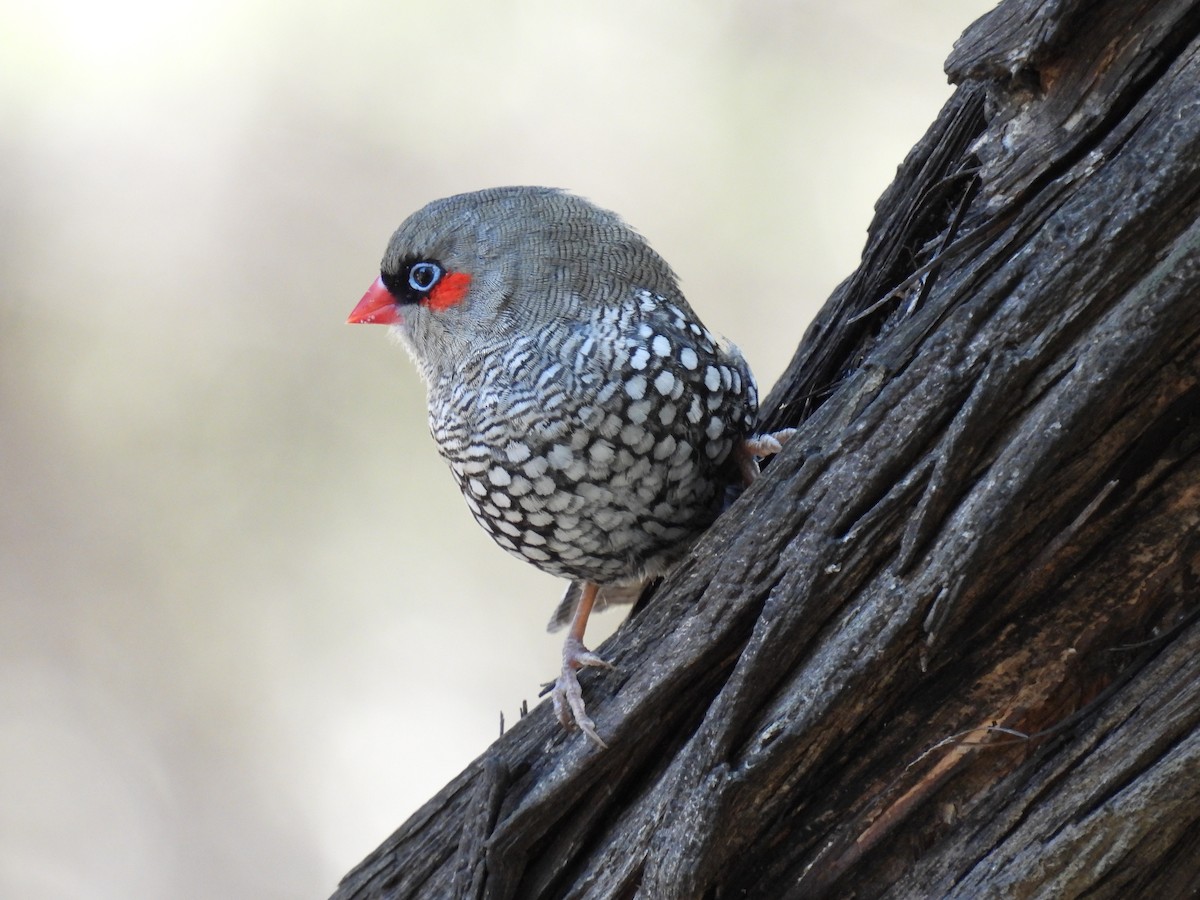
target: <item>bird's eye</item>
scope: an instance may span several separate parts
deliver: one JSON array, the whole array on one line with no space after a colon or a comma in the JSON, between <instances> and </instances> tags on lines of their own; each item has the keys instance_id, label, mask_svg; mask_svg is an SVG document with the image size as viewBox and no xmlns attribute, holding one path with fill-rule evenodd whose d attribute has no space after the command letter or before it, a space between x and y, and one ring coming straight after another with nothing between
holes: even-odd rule
<instances>
[{"instance_id":1,"label":"bird's eye","mask_svg":"<svg viewBox=\"0 0 1200 900\"><path fill-rule=\"evenodd\" d=\"M430 261L419 261L410 266L408 276L408 286L415 291L422 293L428 292L439 281L443 274L442 266Z\"/></svg>"}]
</instances>

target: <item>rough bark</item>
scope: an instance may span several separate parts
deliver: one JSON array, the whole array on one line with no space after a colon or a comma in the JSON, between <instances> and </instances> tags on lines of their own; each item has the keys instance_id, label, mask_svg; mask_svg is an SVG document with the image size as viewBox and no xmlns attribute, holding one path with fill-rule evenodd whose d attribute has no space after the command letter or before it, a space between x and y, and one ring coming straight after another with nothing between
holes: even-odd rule
<instances>
[{"instance_id":1,"label":"rough bark","mask_svg":"<svg viewBox=\"0 0 1200 900\"><path fill-rule=\"evenodd\" d=\"M544 704L521 721L344 879L336 897L540 897L1183 896L1200 890L1200 354L1200 2L1007 1L967 30L947 64L958 89L879 203L861 268L834 293L763 409L769 426L800 425L799 435L602 650L617 671L583 674L584 693L609 750L562 732Z\"/></svg>"}]
</instances>

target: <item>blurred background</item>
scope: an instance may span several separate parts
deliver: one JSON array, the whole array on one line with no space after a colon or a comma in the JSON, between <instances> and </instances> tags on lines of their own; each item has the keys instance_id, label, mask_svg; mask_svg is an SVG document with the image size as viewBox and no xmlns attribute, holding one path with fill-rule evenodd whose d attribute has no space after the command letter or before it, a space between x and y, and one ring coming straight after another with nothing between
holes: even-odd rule
<instances>
[{"instance_id":1,"label":"blurred background","mask_svg":"<svg viewBox=\"0 0 1200 900\"><path fill-rule=\"evenodd\" d=\"M309 3L10 0L0 6L0 797L0 896L16 898L317 898L482 750L556 672L560 640L543 629L564 585L499 551L471 519L426 432L423 390L414 369L382 329L344 326L344 318L374 277L387 237L408 213L435 197L496 184L534 183L567 187L625 215L672 264L705 323L737 341L769 390L818 305L855 266L875 199L949 94L941 65L961 31L992 4L986 0L861 0L830 2L388 2ZM595 625L594 643L621 618L610 614Z\"/></svg>"}]
</instances>

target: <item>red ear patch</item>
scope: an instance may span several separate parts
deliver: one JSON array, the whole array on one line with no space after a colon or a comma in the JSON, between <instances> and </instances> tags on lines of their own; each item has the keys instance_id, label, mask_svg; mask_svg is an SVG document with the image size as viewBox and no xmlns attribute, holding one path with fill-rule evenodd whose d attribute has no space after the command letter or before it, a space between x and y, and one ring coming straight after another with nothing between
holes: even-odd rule
<instances>
[{"instance_id":1,"label":"red ear patch","mask_svg":"<svg viewBox=\"0 0 1200 900\"><path fill-rule=\"evenodd\" d=\"M462 272L447 272L421 302L431 309L438 311L444 310L460 302L466 294L471 281L471 276Z\"/></svg>"}]
</instances>

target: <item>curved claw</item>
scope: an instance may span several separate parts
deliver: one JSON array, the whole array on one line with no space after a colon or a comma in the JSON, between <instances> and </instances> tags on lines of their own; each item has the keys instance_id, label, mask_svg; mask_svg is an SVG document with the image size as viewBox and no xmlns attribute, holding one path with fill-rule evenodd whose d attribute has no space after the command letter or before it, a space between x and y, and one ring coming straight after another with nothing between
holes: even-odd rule
<instances>
[{"instance_id":1,"label":"curved claw","mask_svg":"<svg viewBox=\"0 0 1200 900\"><path fill-rule=\"evenodd\" d=\"M551 695L555 713L561 724L569 730L577 725L591 740L604 748L608 747L596 731L594 722L587 714L576 670L586 666L613 669L612 665L585 647L580 640L572 636L566 639L563 646L561 674L554 684Z\"/></svg>"},{"instance_id":2,"label":"curved claw","mask_svg":"<svg viewBox=\"0 0 1200 900\"><path fill-rule=\"evenodd\" d=\"M569 730L576 726L593 741L601 747L607 749L607 745L596 731L594 722L587 714L577 676L573 669L565 669L554 685L551 696L556 715L563 727Z\"/></svg>"},{"instance_id":3,"label":"curved claw","mask_svg":"<svg viewBox=\"0 0 1200 900\"><path fill-rule=\"evenodd\" d=\"M562 654L563 672L573 671L583 667L597 667L611 669L615 668L612 664L606 661L591 651L578 640L573 637L568 637L564 642Z\"/></svg>"}]
</instances>

